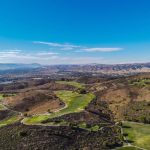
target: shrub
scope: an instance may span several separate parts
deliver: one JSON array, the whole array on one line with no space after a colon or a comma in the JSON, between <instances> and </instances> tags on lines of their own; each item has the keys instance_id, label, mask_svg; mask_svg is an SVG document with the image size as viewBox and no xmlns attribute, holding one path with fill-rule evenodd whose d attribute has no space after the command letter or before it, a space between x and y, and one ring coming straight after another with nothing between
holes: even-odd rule
<instances>
[{"instance_id":1,"label":"shrub","mask_svg":"<svg viewBox=\"0 0 150 150\"><path fill-rule=\"evenodd\" d=\"M19 134L19 136L23 137L27 136L27 131L20 131Z\"/></svg>"},{"instance_id":2,"label":"shrub","mask_svg":"<svg viewBox=\"0 0 150 150\"><path fill-rule=\"evenodd\" d=\"M27 112L30 110L27 108L24 110Z\"/></svg>"},{"instance_id":3,"label":"shrub","mask_svg":"<svg viewBox=\"0 0 150 150\"><path fill-rule=\"evenodd\" d=\"M77 89L77 92L80 94L86 94L87 93L85 89Z\"/></svg>"},{"instance_id":4,"label":"shrub","mask_svg":"<svg viewBox=\"0 0 150 150\"><path fill-rule=\"evenodd\" d=\"M53 113L50 108L49 110L48 108L47 112L49 113Z\"/></svg>"},{"instance_id":5,"label":"shrub","mask_svg":"<svg viewBox=\"0 0 150 150\"><path fill-rule=\"evenodd\" d=\"M28 117L28 114L26 113L23 114L24 117Z\"/></svg>"}]
</instances>

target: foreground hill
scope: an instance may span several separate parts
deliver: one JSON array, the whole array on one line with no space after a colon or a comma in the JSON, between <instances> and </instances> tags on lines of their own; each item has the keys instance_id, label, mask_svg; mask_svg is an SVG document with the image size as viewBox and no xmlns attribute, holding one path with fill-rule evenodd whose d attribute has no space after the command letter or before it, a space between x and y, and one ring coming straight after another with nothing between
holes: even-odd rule
<instances>
[{"instance_id":1,"label":"foreground hill","mask_svg":"<svg viewBox=\"0 0 150 150\"><path fill-rule=\"evenodd\" d=\"M7 150L9 149L14 150L20 150L18 149L26 150L30 149L49 150L64 150L88 149L86 150L95 149L100 149L107 150L114 146L111 145L117 146L116 145L121 142L120 141L117 129L111 127L107 127L105 128L101 131L96 132L92 132L82 129L75 128L64 126L53 127L35 126L27 126L19 124L15 124L10 126L4 127L0 129L1 136L0 137L0 149Z\"/></svg>"},{"instance_id":2,"label":"foreground hill","mask_svg":"<svg viewBox=\"0 0 150 150\"><path fill-rule=\"evenodd\" d=\"M64 106L64 103L57 98L54 94L49 92L50 91L43 90L39 90L41 91L33 90L35 91L30 91L21 93L16 96L11 97L6 99L5 101L5 105L6 105L13 110L20 112L25 113L28 115L39 114L43 113L47 113L48 111L52 111L58 109L59 109Z\"/></svg>"}]
</instances>

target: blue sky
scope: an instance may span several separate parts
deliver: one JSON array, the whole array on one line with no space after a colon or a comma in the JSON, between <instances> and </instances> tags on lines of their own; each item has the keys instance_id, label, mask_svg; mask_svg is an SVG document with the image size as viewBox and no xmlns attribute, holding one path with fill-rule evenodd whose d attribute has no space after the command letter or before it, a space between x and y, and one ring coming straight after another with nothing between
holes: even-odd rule
<instances>
[{"instance_id":1,"label":"blue sky","mask_svg":"<svg viewBox=\"0 0 150 150\"><path fill-rule=\"evenodd\" d=\"M30 63L53 64L75 64L98 63L104 63L108 64L121 63L150 62L150 0L74 0L1 0L0 5L0 63Z\"/></svg>"}]
</instances>

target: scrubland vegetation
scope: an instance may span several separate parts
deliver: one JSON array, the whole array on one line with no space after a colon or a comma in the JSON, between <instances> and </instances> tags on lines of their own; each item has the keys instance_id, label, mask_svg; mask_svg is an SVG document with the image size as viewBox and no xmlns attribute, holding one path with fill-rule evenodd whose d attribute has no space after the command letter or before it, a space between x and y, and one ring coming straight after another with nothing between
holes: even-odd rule
<instances>
[{"instance_id":1,"label":"scrubland vegetation","mask_svg":"<svg viewBox=\"0 0 150 150\"><path fill-rule=\"evenodd\" d=\"M144 101L136 101L129 103L127 107L124 110L124 114L125 120L138 122L150 124L150 102Z\"/></svg>"}]
</instances>

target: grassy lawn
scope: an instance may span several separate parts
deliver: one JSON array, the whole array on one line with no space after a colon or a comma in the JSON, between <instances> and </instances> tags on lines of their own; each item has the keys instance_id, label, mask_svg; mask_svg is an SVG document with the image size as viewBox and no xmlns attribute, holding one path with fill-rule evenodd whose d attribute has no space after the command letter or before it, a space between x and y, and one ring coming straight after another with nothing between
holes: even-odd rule
<instances>
[{"instance_id":1,"label":"grassy lawn","mask_svg":"<svg viewBox=\"0 0 150 150\"><path fill-rule=\"evenodd\" d=\"M12 124L20 120L20 117L18 116L11 116L13 117L9 117L1 121L0 122L0 127L1 127Z\"/></svg>"},{"instance_id":2,"label":"grassy lawn","mask_svg":"<svg viewBox=\"0 0 150 150\"><path fill-rule=\"evenodd\" d=\"M49 115L43 115L35 116L28 118L25 119L25 122L28 124L42 123L40 122L49 118L52 118L67 114L71 113L78 112L82 111L87 106L89 102L95 98L95 96L94 95L90 93L86 94L80 94L76 92L68 91L62 90L64 91L57 91L56 94L61 100L65 102L66 106L65 108L60 110L60 111L55 112Z\"/></svg>"},{"instance_id":3,"label":"grassy lawn","mask_svg":"<svg viewBox=\"0 0 150 150\"><path fill-rule=\"evenodd\" d=\"M117 148L116 150L142 150L131 146L128 146L126 147Z\"/></svg>"},{"instance_id":4,"label":"grassy lawn","mask_svg":"<svg viewBox=\"0 0 150 150\"><path fill-rule=\"evenodd\" d=\"M56 81L56 83L62 84L71 85L77 88L84 88L85 85L84 84L73 81Z\"/></svg>"},{"instance_id":5,"label":"grassy lawn","mask_svg":"<svg viewBox=\"0 0 150 150\"><path fill-rule=\"evenodd\" d=\"M142 124L129 122L125 122L123 125L124 127L123 129L125 134L128 134L127 137L128 140L131 141L132 141L131 144L139 147L144 148L148 150L150 150L150 125L146 124Z\"/></svg>"}]
</instances>

